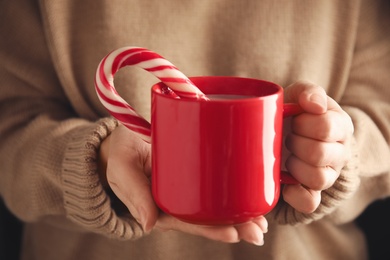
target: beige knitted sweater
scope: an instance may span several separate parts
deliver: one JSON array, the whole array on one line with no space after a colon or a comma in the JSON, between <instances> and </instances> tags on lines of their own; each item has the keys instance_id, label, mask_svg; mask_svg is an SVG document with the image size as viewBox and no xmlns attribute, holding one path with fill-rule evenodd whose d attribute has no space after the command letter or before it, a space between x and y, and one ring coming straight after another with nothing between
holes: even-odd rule
<instances>
[{"instance_id":1,"label":"beige knitted sweater","mask_svg":"<svg viewBox=\"0 0 390 260\"><path fill-rule=\"evenodd\" d=\"M390 10L388 1L331 0L327 1L184 0L148 1L123 0L41 1L14 0L0 2L0 194L11 211L26 223L23 247L23 259L55 260L68 259L278 259L365 259L366 253L363 236L352 222L372 200L390 195ZM354 158L344 169L335 185L322 193L322 203L314 214L303 215L281 202L267 217L270 224L263 248L243 243L230 245L176 232L153 232L146 236L132 217L116 210L116 199L103 189L96 171L96 152L101 142L118 124L109 116L98 100L93 85L94 74L100 59L111 50L122 46L142 46L161 54L181 69L187 76L206 75L229 75L267 79L286 86L298 80L309 80L321 85L352 117L355 127ZM150 118L150 86L158 80L146 72L136 69L123 69L116 75L115 82L118 90L132 106L146 118Z\"/></svg>"}]
</instances>

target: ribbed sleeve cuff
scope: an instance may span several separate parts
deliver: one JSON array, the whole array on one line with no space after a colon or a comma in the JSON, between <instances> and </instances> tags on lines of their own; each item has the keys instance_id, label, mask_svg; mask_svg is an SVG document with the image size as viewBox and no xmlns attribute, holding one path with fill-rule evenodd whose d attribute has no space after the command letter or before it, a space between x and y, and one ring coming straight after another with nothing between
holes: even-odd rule
<instances>
[{"instance_id":1,"label":"ribbed sleeve cuff","mask_svg":"<svg viewBox=\"0 0 390 260\"><path fill-rule=\"evenodd\" d=\"M101 185L97 168L97 152L102 141L117 127L118 123L114 119L106 118L99 121L95 124L79 127L73 130L72 137L68 144L64 158L62 170L62 179L64 190L64 200L67 216L70 220L86 229L88 231L103 234L109 237L126 240L140 237L143 233L142 229L134 219L130 218L119 218L112 208L110 198Z\"/></svg>"},{"instance_id":2,"label":"ribbed sleeve cuff","mask_svg":"<svg viewBox=\"0 0 390 260\"><path fill-rule=\"evenodd\" d=\"M312 214L304 214L296 210L281 199L275 209L270 213L268 217L271 221L275 221L279 224L288 224L292 225L301 224L306 224L320 219L330 214L337 209L337 208L343 201L348 199L355 193L358 188L360 183L360 179L358 175L358 152L356 142L353 140L352 149L352 157L346 166L342 169L339 177L332 187L321 192L321 201L319 206Z\"/></svg>"}]
</instances>

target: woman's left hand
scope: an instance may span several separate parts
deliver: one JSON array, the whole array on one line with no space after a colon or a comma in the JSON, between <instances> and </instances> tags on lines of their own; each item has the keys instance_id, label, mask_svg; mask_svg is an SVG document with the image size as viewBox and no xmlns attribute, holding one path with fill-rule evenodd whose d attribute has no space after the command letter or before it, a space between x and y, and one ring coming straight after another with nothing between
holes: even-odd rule
<instances>
[{"instance_id":1,"label":"woman's left hand","mask_svg":"<svg viewBox=\"0 0 390 260\"><path fill-rule=\"evenodd\" d=\"M286 162L286 168L297 181L302 184L296 185L285 185L283 191L283 196L284 200L297 210L304 213L310 213L316 210L320 203L321 199L321 191L331 187L335 182L339 176L341 170L346 164L350 157L350 144L354 129L351 118L333 99L326 95L324 89L312 83L300 81L293 84L285 89L285 102L297 103L303 108L304 112L291 120L291 132L287 134L286 141L286 147L291 153Z\"/></svg>"}]
</instances>

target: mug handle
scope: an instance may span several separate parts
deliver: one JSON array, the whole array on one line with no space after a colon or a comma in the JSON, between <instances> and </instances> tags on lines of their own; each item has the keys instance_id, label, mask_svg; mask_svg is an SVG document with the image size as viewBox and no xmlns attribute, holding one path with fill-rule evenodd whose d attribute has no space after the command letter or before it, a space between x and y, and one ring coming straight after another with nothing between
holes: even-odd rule
<instances>
[{"instance_id":1,"label":"mug handle","mask_svg":"<svg viewBox=\"0 0 390 260\"><path fill-rule=\"evenodd\" d=\"M292 103L287 103L283 104L283 118L284 118L297 115L302 113L304 111L303 110L298 104ZM285 171L281 171L280 180L281 183L284 184L293 185L300 184L289 172Z\"/></svg>"}]
</instances>

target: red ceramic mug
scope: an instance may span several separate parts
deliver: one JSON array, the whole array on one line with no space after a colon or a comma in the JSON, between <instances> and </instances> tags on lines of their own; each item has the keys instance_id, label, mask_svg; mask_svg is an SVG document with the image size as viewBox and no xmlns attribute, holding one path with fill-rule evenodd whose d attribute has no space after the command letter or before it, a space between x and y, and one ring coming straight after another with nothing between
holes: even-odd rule
<instances>
[{"instance_id":1,"label":"red ceramic mug","mask_svg":"<svg viewBox=\"0 0 390 260\"><path fill-rule=\"evenodd\" d=\"M186 222L207 225L232 224L245 222L271 211L279 200L281 183L294 182L291 178L284 179L281 173L282 125L284 116L289 116L302 112L298 105L283 103L283 89L274 83L256 79L233 77L191 77L195 85L212 100L177 99L163 93L164 82L152 86L152 190L155 201L162 211Z\"/></svg>"}]
</instances>

